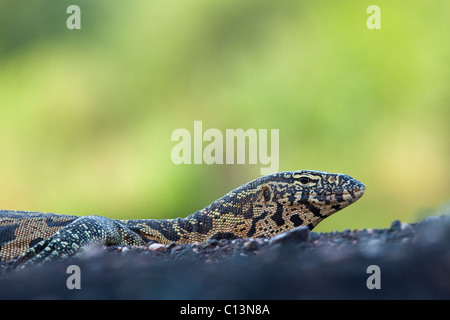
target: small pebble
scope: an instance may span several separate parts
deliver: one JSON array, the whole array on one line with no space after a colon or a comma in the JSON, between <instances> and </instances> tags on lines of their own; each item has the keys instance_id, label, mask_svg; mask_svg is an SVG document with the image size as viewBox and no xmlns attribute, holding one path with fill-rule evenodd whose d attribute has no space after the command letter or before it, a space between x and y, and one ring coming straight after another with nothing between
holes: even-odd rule
<instances>
[{"instance_id":1,"label":"small pebble","mask_svg":"<svg viewBox=\"0 0 450 320\"><path fill-rule=\"evenodd\" d=\"M168 248L166 249L171 249L177 245L175 242L173 242L169 243L166 247Z\"/></svg>"},{"instance_id":2,"label":"small pebble","mask_svg":"<svg viewBox=\"0 0 450 320\"><path fill-rule=\"evenodd\" d=\"M154 243L147 247L151 251L160 251L164 249L166 247L162 244L156 243Z\"/></svg>"},{"instance_id":3,"label":"small pebble","mask_svg":"<svg viewBox=\"0 0 450 320\"><path fill-rule=\"evenodd\" d=\"M121 248L119 248L119 252L124 253L131 251L131 249L129 247L125 246Z\"/></svg>"},{"instance_id":4,"label":"small pebble","mask_svg":"<svg viewBox=\"0 0 450 320\"><path fill-rule=\"evenodd\" d=\"M285 244L292 244L299 243L307 241L309 233L310 233L309 229L305 226L301 226L275 236L270 240L270 244L282 243Z\"/></svg>"},{"instance_id":5,"label":"small pebble","mask_svg":"<svg viewBox=\"0 0 450 320\"><path fill-rule=\"evenodd\" d=\"M401 222L398 220L394 220L391 224L390 229L394 231L402 230L401 229Z\"/></svg>"},{"instance_id":6,"label":"small pebble","mask_svg":"<svg viewBox=\"0 0 450 320\"><path fill-rule=\"evenodd\" d=\"M248 251L253 251L259 248L258 244L256 240L251 239L251 240L245 242L244 244L244 248Z\"/></svg>"},{"instance_id":7,"label":"small pebble","mask_svg":"<svg viewBox=\"0 0 450 320\"><path fill-rule=\"evenodd\" d=\"M205 242L208 244L214 246L219 244L219 241L216 239L209 239Z\"/></svg>"}]
</instances>

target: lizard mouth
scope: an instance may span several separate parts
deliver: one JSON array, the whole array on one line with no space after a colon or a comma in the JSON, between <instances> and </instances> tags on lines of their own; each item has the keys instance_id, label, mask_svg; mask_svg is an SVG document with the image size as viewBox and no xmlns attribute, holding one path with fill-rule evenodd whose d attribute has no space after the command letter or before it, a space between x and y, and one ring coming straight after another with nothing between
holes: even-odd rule
<instances>
[{"instance_id":1,"label":"lizard mouth","mask_svg":"<svg viewBox=\"0 0 450 320\"><path fill-rule=\"evenodd\" d=\"M342 196L345 201L354 202L361 198L364 195L366 188L362 183L361 186L359 186L353 189L349 190L345 190L342 194Z\"/></svg>"},{"instance_id":2,"label":"lizard mouth","mask_svg":"<svg viewBox=\"0 0 450 320\"><path fill-rule=\"evenodd\" d=\"M319 202L322 202L328 205L333 204L339 204L347 206L348 205L355 202L363 196L365 191L365 187L360 187L362 188L358 188L350 190L345 190L338 192L324 194L312 196L314 197L312 198Z\"/></svg>"},{"instance_id":3,"label":"lizard mouth","mask_svg":"<svg viewBox=\"0 0 450 320\"><path fill-rule=\"evenodd\" d=\"M354 187L342 190L336 190L332 193L329 193L316 196L319 201L324 201L325 203L329 202L330 203L340 203L342 204L347 203L347 205L355 202L361 198L364 194L366 189L365 185L359 182L356 183Z\"/></svg>"},{"instance_id":4,"label":"lizard mouth","mask_svg":"<svg viewBox=\"0 0 450 320\"><path fill-rule=\"evenodd\" d=\"M322 193L318 193L315 197L323 201L328 200L330 200L330 198L335 197L339 199L342 199L346 201L352 199L355 201L361 198L365 192L366 188L365 185L359 182L356 182L355 185L350 188L346 189L341 188L337 190L330 191L328 190Z\"/></svg>"}]
</instances>

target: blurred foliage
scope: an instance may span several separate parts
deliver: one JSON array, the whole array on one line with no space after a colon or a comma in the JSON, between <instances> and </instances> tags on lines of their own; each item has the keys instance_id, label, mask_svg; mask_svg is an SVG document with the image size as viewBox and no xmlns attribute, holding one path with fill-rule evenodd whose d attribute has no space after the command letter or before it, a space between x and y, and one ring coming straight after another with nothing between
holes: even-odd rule
<instances>
[{"instance_id":1,"label":"blurred foliage","mask_svg":"<svg viewBox=\"0 0 450 320\"><path fill-rule=\"evenodd\" d=\"M311 169L346 173L367 184L366 195L355 204L323 222L316 230L323 231L359 228L386 227L394 219L411 222L422 218L450 199L450 125L450 82L449 1L376 1L381 10L381 30L369 30L366 25L368 1L326 1L220 0L140 1L23 1L3 0L0 4L0 176L0 207L4 209L82 214L98 214L116 218L167 218L187 215L207 205L230 190L259 176L261 165L176 165L171 162L171 150L176 143L170 140L172 131L178 128L193 130L193 120L203 120L203 129L280 129L280 170ZM81 30L68 30L66 7L75 3L81 7Z\"/></svg>"}]
</instances>

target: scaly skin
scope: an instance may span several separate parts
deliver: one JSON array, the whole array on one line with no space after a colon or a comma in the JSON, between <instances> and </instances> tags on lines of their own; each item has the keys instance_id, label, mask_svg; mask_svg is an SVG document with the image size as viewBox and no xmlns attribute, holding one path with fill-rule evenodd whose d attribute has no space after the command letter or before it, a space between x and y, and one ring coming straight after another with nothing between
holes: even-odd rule
<instances>
[{"instance_id":1,"label":"scaly skin","mask_svg":"<svg viewBox=\"0 0 450 320\"><path fill-rule=\"evenodd\" d=\"M298 226L306 226L311 230L322 220L356 201L364 194L365 185L346 175L328 173L319 171L301 170L303 171L281 172L262 177L241 186L215 201L211 205L184 218L161 220L148 219L132 220L116 220L98 216L76 216L34 212L0 211L0 261L16 260L14 265L21 267L76 256L97 244L116 245L141 245L151 242L166 244L173 242L180 244L205 241L209 239L227 239L257 237L270 237Z\"/></svg>"}]
</instances>

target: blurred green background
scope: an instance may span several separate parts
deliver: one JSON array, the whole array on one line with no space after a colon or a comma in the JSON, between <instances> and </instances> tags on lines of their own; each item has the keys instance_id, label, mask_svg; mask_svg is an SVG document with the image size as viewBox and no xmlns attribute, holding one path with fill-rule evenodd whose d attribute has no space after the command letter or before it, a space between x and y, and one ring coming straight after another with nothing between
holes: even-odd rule
<instances>
[{"instance_id":1,"label":"blurred green background","mask_svg":"<svg viewBox=\"0 0 450 320\"><path fill-rule=\"evenodd\" d=\"M450 1L312 1L235 0L127 1L22 1L2 0L0 4L0 192L0 209L53 212L82 215L97 214L115 218L164 218L185 216L202 208L232 189L259 176L261 165L174 165L171 160L171 150L177 144L169 139L174 129L185 128L193 132L193 120L203 120L203 129L280 129L280 171L306 169L346 173L367 184L366 194L360 201L320 224L316 231L387 227L394 219L412 223L433 213L450 200L450 78ZM81 7L81 30L66 29L67 7L72 3ZM381 30L368 30L366 7L375 3L381 8Z\"/></svg>"}]
</instances>

